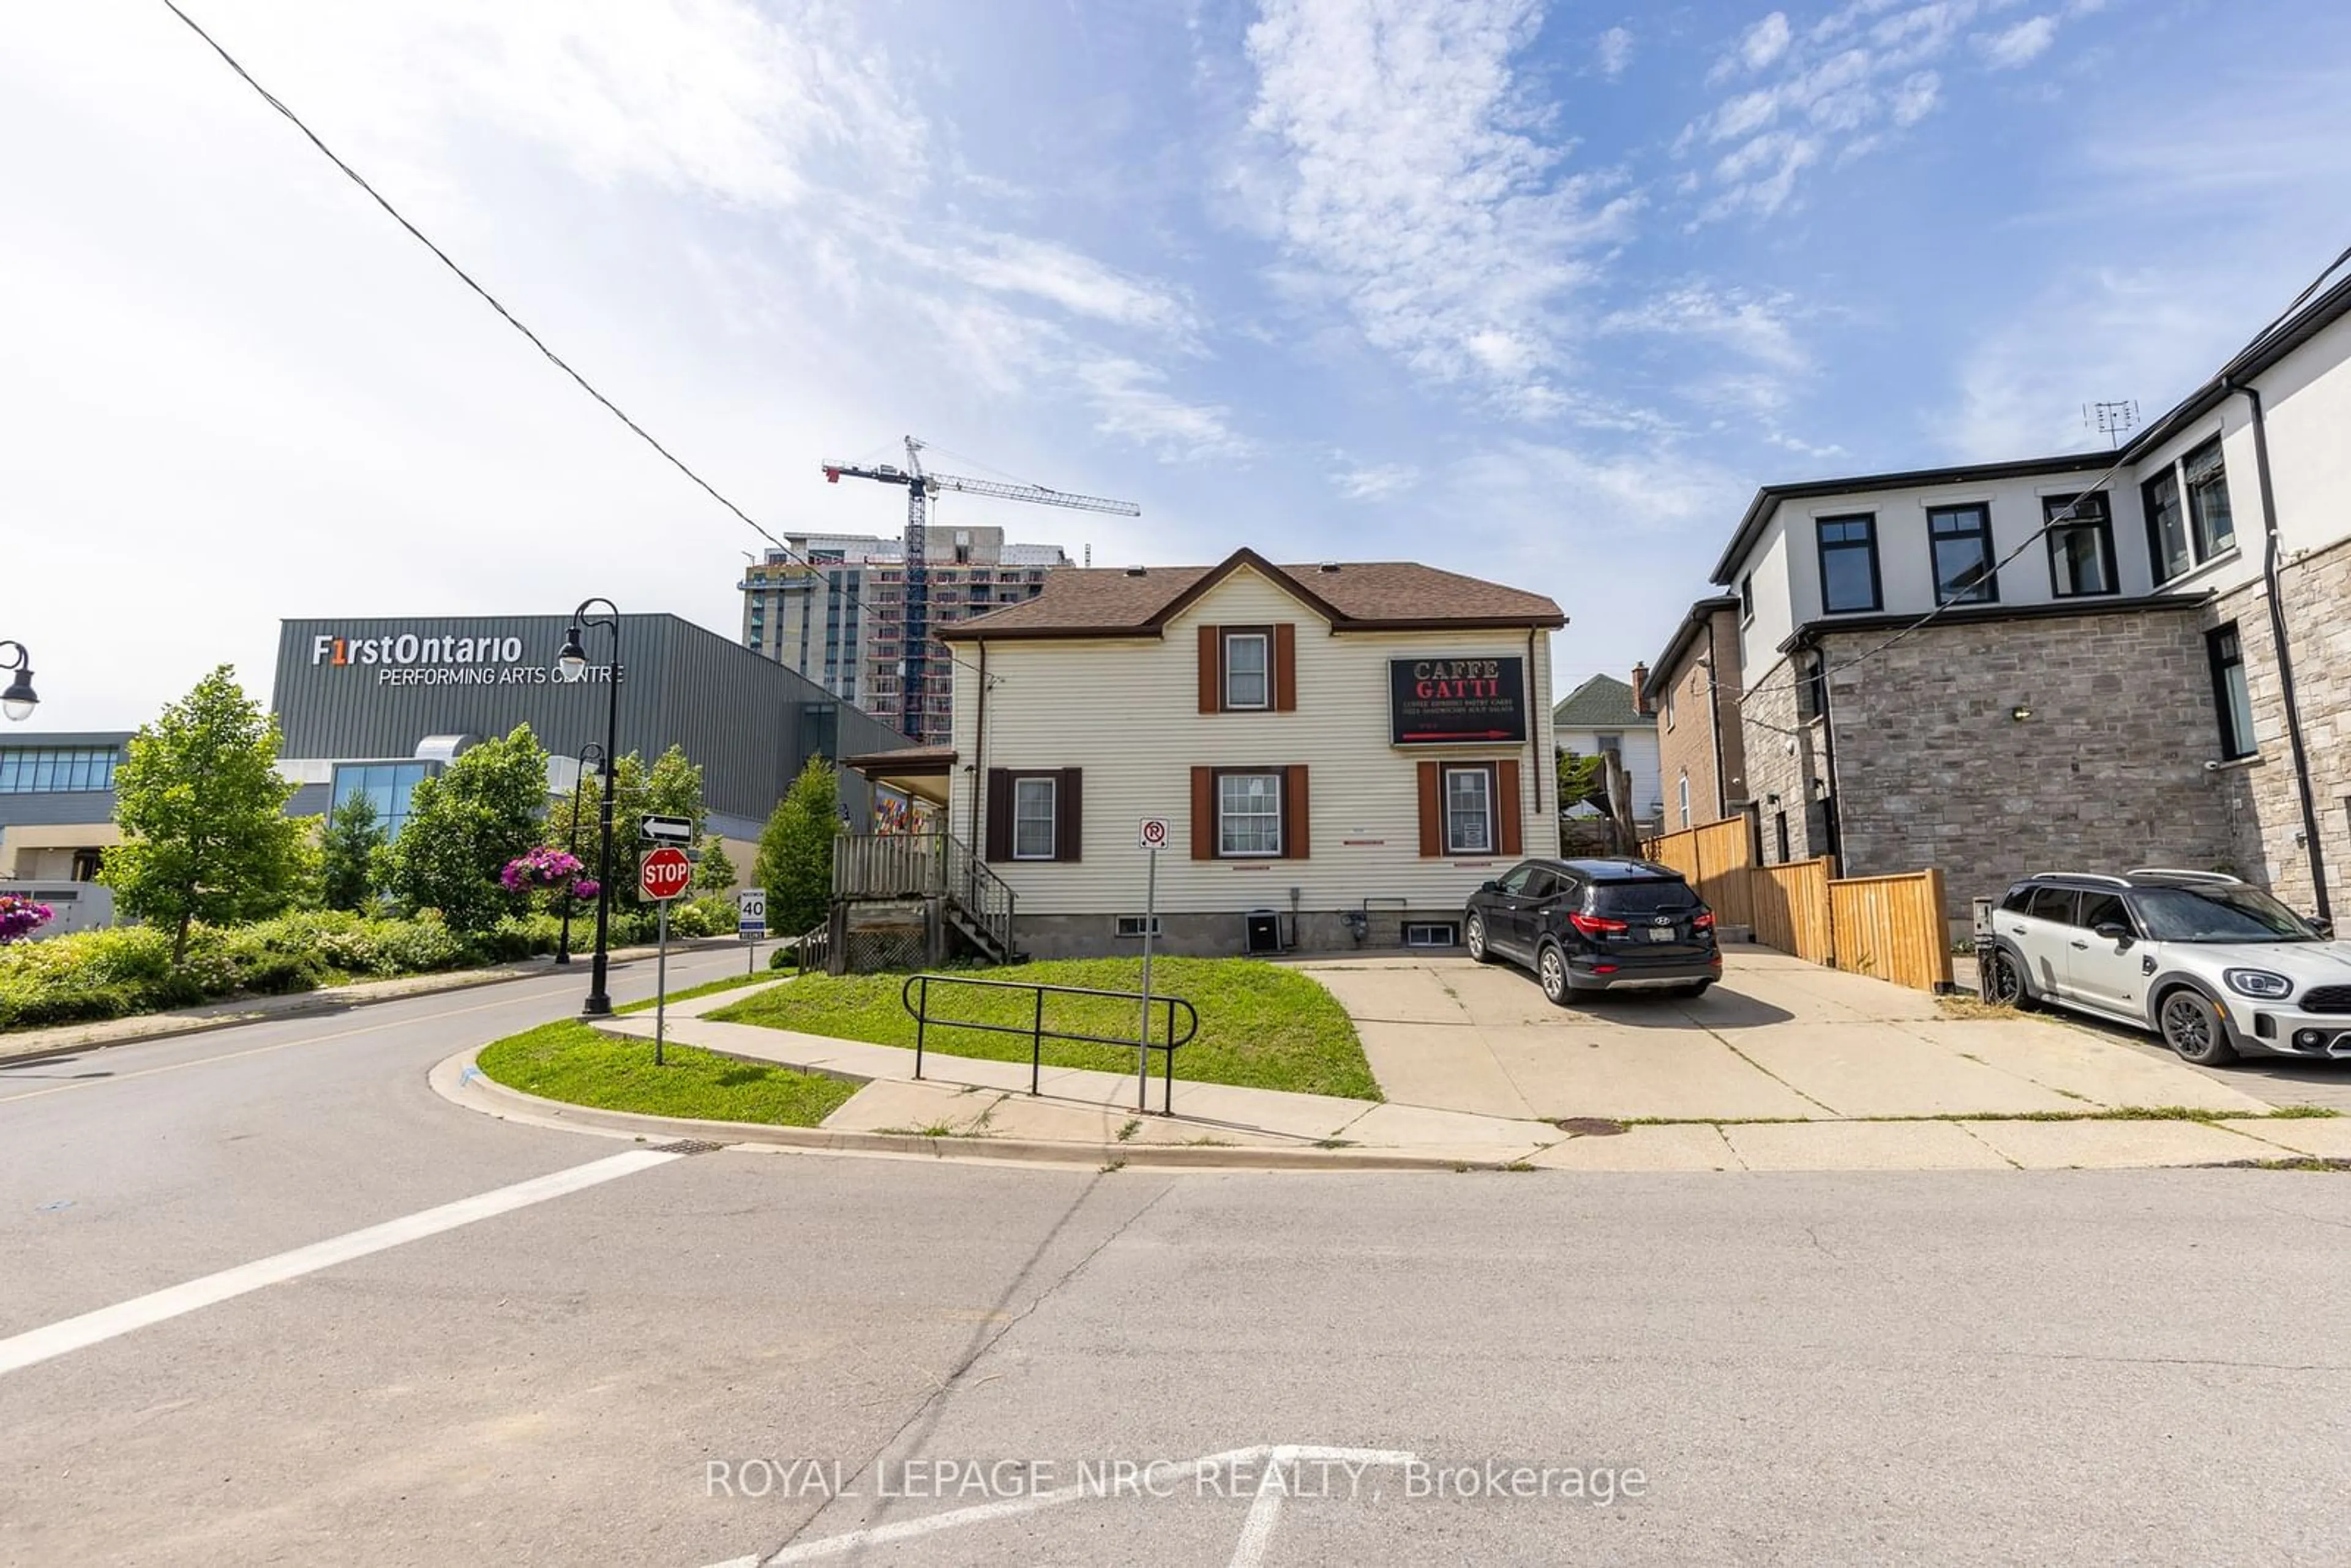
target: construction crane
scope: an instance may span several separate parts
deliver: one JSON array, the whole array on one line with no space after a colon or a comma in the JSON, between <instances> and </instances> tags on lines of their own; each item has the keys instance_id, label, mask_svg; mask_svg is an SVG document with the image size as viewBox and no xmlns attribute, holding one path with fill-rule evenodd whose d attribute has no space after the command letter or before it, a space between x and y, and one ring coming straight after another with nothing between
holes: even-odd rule
<instances>
[{"instance_id":1,"label":"construction crane","mask_svg":"<svg viewBox=\"0 0 2351 1568\"><path fill-rule=\"evenodd\" d=\"M837 483L843 476L904 486L909 493L904 547L905 558L902 625L901 731L919 743L925 736L925 706L931 622L927 563L927 514L931 498L942 490L1132 517L1141 515L1136 504L1033 486L977 479L925 471L919 457L925 443L910 435L905 437L906 467L827 463L820 465L828 483Z\"/></svg>"}]
</instances>

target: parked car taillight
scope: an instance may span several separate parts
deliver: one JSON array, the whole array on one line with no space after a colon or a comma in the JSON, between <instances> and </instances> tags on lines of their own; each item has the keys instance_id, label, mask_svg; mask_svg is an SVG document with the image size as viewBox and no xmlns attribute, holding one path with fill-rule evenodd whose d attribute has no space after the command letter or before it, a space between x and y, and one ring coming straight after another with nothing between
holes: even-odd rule
<instances>
[{"instance_id":1,"label":"parked car taillight","mask_svg":"<svg viewBox=\"0 0 2351 1568\"><path fill-rule=\"evenodd\" d=\"M1692 921L1693 928L1697 930L1710 930L1714 928L1716 922L1715 916L1711 911L1700 911Z\"/></svg>"},{"instance_id":2,"label":"parked car taillight","mask_svg":"<svg viewBox=\"0 0 2351 1568\"><path fill-rule=\"evenodd\" d=\"M1626 922L1574 911L1569 915L1569 922L1577 930L1588 936L1625 933L1629 928Z\"/></svg>"}]
</instances>

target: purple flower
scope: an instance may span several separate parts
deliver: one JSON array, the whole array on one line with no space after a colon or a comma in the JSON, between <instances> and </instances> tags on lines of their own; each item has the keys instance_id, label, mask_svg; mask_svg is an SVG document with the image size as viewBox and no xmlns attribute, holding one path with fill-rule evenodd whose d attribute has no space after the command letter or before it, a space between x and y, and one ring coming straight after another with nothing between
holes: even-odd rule
<instances>
[{"instance_id":1,"label":"purple flower","mask_svg":"<svg viewBox=\"0 0 2351 1568\"><path fill-rule=\"evenodd\" d=\"M582 878L573 882L569 892L574 898L584 901L592 900L597 897L601 884L590 878Z\"/></svg>"},{"instance_id":2,"label":"purple flower","mask_svg":"<svg viewBox=\"0 0 2351 1568\"><path fill-rule=\"evenodd\" d=\"M508 891L517 893L576 891L576 885L585 867L575 854L541 845L508 862L500 873L499 881Z\"/></svg>"},{"instance_id":3,"label":"purple flower","mask_svg":"<svg viewBox=\"0 0 2351 1568\"><path fill-rule=\"evenodd\" d=\"M26 936L54 917L52 906L34 902L24 895L0 894L0 944L13 942Z\"/></svg>"}]
</instances>

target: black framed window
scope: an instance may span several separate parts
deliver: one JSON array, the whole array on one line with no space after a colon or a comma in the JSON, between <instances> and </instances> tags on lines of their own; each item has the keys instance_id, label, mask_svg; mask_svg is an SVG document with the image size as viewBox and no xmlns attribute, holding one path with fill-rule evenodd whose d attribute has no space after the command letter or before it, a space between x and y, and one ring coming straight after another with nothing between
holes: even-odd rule
<instances>
[{"instance_id":1,"label":"black framed window","mask_svg":"<svg viewBox=\"0 0 2351 1568\"><path fill-rule=\"evenodd\" d=\"M1740 578L1738 591L1742 623L1751 621L1754 614L1754 596L1752 574L1749 573Z\"/></svg>"},{"instance_id":2,"label":"black framed window","mask_svg":"<svg viewBox=\"0 0 2351 1568\"><path fill-rule=\"evenodd\" d=\"M2199 562L2234 548L2235 538L2220 439L2218 435L2183 456L2180 466L2192 538Z\"/></svg>"},{"instance_id":3,"label":"black framed window","mask_svg":"<svg viewBox=\"0 0 2351 1568\"><path fill-rule=\"evenodd\" d=\"M2175 470L2168 468L2141 486L2149 541L2150 557L2157 582L2168 581L2189 571L2193 561L2179 477Z\"/></svg>"},{"instance_id":4,"label":"black framed window","mask_svg":"<svg viewBox=\"0 0 2351 1568\"><path fill-rule=\"evenodd\" d=\"M2107 495L2104 491L2077 496L2043 497L2053 595L2061 598L2115 594L2119 591Z\"/></svg>"},{"instance_id":5,"label":"black framed window","mask_svg":"<svg viewBox=\"0 0 2351 1568\"><path fill-rule=\"evenodd\" d=\"M1938 603L1992 602L1998 599L1988 507L1979 504L1929 508L1928 515Z\"/></svg>"},{"instance_id":6,"label":"black framed window","mask_svg":"<svg viewBox=\"0 0 2351 1568\"><path fill-rule=\"evenodd\" d=\"M1825 613L1867 612L1879 610L1882 604L1874 514L1820 518L1817 522L1823 608Z\"/></svg>"},{"instance_id":7,"label":"black framed window","mask_svg":"<svg viewBox=\"0 0 2351 1568\"><path fill-rule=\"evenodd\" d=\"M2254 727L2241 636L2234 622L2208 633L2208 646L2223 757L2232 759L2252 756L2255 752Z\"/></svg>"}]
</instances>

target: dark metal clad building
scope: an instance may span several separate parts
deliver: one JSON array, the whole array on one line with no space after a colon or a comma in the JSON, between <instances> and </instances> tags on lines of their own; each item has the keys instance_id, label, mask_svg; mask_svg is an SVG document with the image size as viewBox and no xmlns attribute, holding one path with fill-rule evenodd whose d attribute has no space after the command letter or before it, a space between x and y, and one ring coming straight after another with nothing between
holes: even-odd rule
<instances>
[{"instance_id":1,"label":"dark metal clad building","mask_svg":"<svg viewBox=\"0 0 2351 1568\"><path fill-rule=\"evenodd\" d=\"M608 698L602 666L611 653L611 633L588 628L582 643L595 667L586 682L565 685L552 672L569 622L559 616L287 620L283 625L273 690L287 767L307 787L293 810L325 810L335 769L361 762L446 758L475 740L504 735L526 722L553 757L568 758L605 735ZM809 758L895 749L909 744L894 731L768 659L691 622L663 613L620 618L619 750L651 759L675 743L705 771L705 803L729 836L752 836ZM862 822L869 805L854 775L843 775L844 805Z\"/></svg>"}]
</instances>

